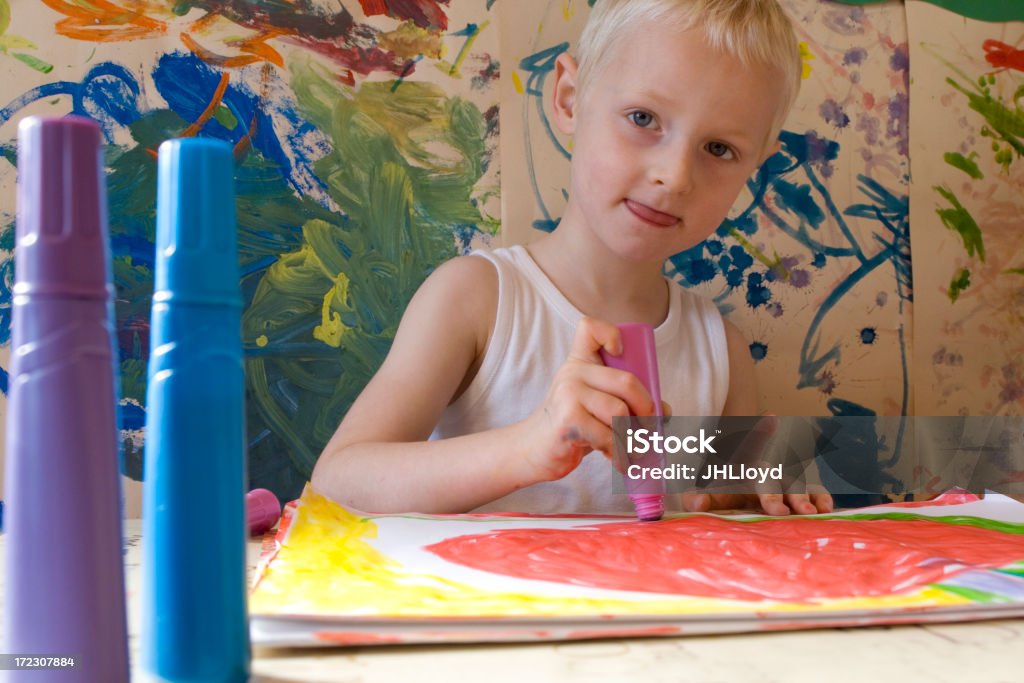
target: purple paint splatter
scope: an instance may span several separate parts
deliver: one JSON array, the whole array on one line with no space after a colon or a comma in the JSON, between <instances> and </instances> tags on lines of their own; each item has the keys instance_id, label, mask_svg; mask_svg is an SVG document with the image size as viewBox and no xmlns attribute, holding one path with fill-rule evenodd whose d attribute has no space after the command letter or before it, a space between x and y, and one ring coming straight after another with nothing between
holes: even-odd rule
<instances>
[{"instance_id":1,"label":"purple paint splatter","mask_svg":"<svg viewBox=\"0 0 1024 683\"><path fill-rule=\"evenodd\" d=\"M867 49L860 47L850 48L844 55L843 62L844 66L861 65L867 56Z\"/></svg>"},{"instance_id":2,"label":"purple paint splatter","mask_svg":"<svg viewBox=\"0 0 1024 683\"><path fill-rule=\"evenodd\" d=\"M907 156L909 152L909 137L908 133L909 113L909 99L906 93L897 93L889 99L888 107L889 118L886 133L887 138L897 138L897 150L902 156Z\"/></svg>"},{"instance_id":3,"label":"purple paint splatter","mask_svg":"<svg viewBox=\"0 0 1024 683\"><path fill-rule=\"evenodd\" d=\"M860 113L855 128L864 133L865 141L868 145L874 145L878 144L880 133L880 124L877 118L866 113Z\"/></svg>"},{"instance_id":4,"label":"purple paint splatter","mask_svg":"<svg viewBox=\"0 0 1024 683\"><path fill-rule=\"evenodd\" d=\"M819 108L819 113L826 122L841 129L849 125L850 119L840 104L830 97L822 103Z\"/></svg>"}]
</instances>

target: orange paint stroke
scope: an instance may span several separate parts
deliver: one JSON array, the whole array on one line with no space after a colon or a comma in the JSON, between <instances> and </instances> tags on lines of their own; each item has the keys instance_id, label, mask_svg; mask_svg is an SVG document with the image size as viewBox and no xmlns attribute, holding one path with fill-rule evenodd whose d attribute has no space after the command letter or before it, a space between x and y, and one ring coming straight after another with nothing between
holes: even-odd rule
<instances>
[{"instance_id":1,"label":"orange paint stroke","mask_svg":"<svg viewBox=\"0 0 1024 683\"><path fill-rule=\"evenodd\" d=\"M153 37L165 34L167 30L167 22L147 16L144 12L147 3L135 3L138 7L134 9L128 9L107 0L42 0L45 5L66 17L55 24L56 33L70 38L95 42L111 42Z\"/></svg>"},{"instance_id":2,"label":"orange paint stroke","mask_svg":"<svg viewBox=\"0 0 1024 683\"><path fill-rule=\"evenodd\" d=\"M259 62L268 61L280 67L284 66L283 58L279 52L264 42L283 34L275 31L267 31L256 36L235 42L242 54L233 56L227 56L219 54L202 46L188 33L179 34L181 41L191 52L208 64L224 68L231 68L240 67Z\"/></svg>"},{"instance_id":3,"label":"orange paint stroke","mask_svg":"<svg viewBox=\"0 0 1024 683\"><path fill-rule=\"evenodd\" d=\"M922 519L909 520L881 519L867 521L810 518L766 519L754 523L702 515L648 523L635 522L598 524L567 529L513 529L448 538L425 549L450 562L501 575L607 589L756 601L773 600L803 603L817 599L896 595L918 589L966 570L1002 567L1024 558L1024 537L989 529Z\"/></svg>"},{"instance_id":4,"label":"orange paint stroke","mask_svg":"<svg viewBox=\"0 0 1024 683\"><path fill-rule=\"evenodd\" d=\"M988 39L983 42L983 49L985 52L985 59L994 67L1001 71L1011 69L1024 72L1024 50L1017 49L1009 44L993 39Z\"/></svg>"},{"instance_id":5,"label":"orange paint stroke","mask_svg":"<svg viewBox=\"0 0 1024 683\"><path fill-rule=\"evenodd\" d=\"M213 116L219 106L220 106L230 80L230 75L226 72L222 72L218 85L208 105L200 115L197 120L190 125L181 133L179 137L191 137L196 135L199 131Z\"/></svg>"}]
</instances>

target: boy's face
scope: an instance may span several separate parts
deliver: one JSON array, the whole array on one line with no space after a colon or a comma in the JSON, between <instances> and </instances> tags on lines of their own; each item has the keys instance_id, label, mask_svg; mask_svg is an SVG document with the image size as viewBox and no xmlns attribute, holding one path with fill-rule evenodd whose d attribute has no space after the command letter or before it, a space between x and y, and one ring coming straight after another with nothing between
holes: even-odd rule
<instances>
[{"instance_id":1,"label":"boy's face","mask_svg":"<svg viewBox=\"0 0 1024 683\"><path fill-rule=\"evenodd\" d=\"M565 54L559 59L555 90L555 121L563 131L574 135L571 189L565 219L579 221L612 251L632 260L661 261L702 241L717 229L749 177L778 144L768 139L772 122L782 102L776 72L767 67L745 67L736 57L712 51L699 28L682 32L667 25L644 25L620 40L602 66L590 76L585 92L579 93L574 61Z\"/></svg>"}]
</instances>

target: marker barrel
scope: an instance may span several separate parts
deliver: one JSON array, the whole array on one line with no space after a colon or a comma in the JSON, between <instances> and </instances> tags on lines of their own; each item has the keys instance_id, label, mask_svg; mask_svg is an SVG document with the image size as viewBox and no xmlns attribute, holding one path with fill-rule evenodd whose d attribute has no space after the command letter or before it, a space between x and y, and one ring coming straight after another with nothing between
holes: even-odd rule
<instances>
[{"instance_id":1,"label":"marker barrel","mask_svg":"<svg viewBox=\"0 0 1024 683\"><path fill-rule=\"evenodd\" d=\"M630 372L636 376L651 395L655 406L655 415L641 417L656 417L655 431L660 432L663 427L659 371L657 361L655 334L652 326L642 323L625 323L617 326L620 332L622 344L622 353L616 357L602 350L600 354L603 362L606 366ZM665 493L664 480L646 478L638 480L632 479L627 476L625 480L626 489L637 513L638 518L645 521L660 520L664 512L663 500ZM647 455L627 455L627 464L635 464L645 467L665 467L664 455L651 450ZM632 419L633 426L639 428L639 422Z\"/></svg>"},{"instance_id":2,"label":"marker barrel","mask_svg":"<svg viewBox=\"0 0 1024 683\"><path fill-rule=\"evenodd\" d=\"M129 677L123 562L117 414L116 350L113 343L110 265L100 131L94 122L82 118L46 119L31 117L19 125L16 279L13 296L10 389L7 408L5 500L7 545L5 575L5 637L0 652L74 658L74 666L59 669L5 672L8 682L126 683Z\"/></svg>"},{"instance_id":3,"label":"marker barrel","mask_svg":"<svg viewBox=\"0 0 1024 683\"><path fill-rule=\"evenodd\" d=\"M142 610L141 666L145 680L190 683L223 683L247 680L250 666L245 577L245 485L244 376L241 346L241 309L235 229L232 154L229 146L216 140L190 139L165 142L159 151L156 289L152 311L146 430Z\"/></svg>"}]
</instances>

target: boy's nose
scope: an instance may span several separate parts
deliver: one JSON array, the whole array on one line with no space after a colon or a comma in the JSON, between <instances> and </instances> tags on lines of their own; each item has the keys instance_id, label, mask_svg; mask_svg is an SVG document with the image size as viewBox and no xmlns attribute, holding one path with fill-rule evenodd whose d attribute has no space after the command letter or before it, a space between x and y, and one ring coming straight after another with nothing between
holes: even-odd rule
<instances>
[{"instance_id":1,"label":"boy's nose","mask_svg":"<svg viewBox=\"0 0 1024 683\"><path fill-rule=\"evenodd\" d=\"M692 190L694 161L690 152L681 150L677 147L663 152L656 157L650 167L650 178L654 184L673 194L687 194Z\"/></svg>"}]
</instances>

